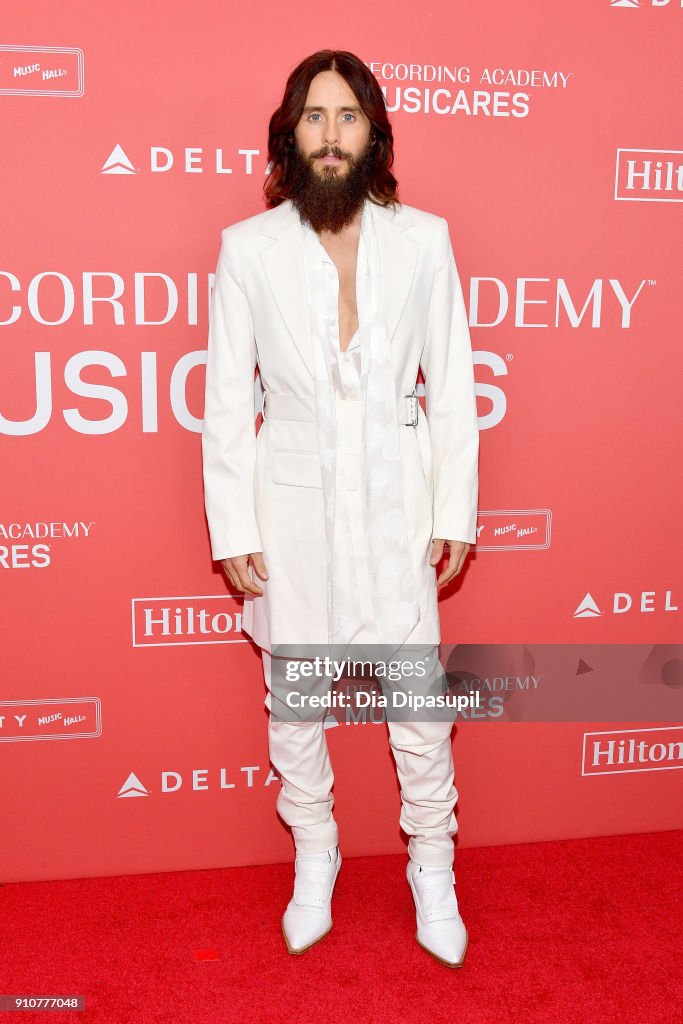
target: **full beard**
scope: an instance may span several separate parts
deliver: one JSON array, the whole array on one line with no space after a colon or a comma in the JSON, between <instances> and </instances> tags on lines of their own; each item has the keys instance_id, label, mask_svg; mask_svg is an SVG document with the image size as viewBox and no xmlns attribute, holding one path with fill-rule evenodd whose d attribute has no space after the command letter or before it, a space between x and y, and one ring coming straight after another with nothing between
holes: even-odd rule
<instances>
[{"instance_id":1,"label":"full beard","mask_svg":"<svg viewBox=\"0 0 683 1024\"><path fill-rule=\"evenodd\" d=\"M346 159L349 168L344 174L342 165L322 165L319 172L313 166L312 159L304 157L297 143L289 162L287 178L289 197L303 220L307 221L316 233L323 231L337 234L352 221L368 196L375 172L374 148L370 139L363 152L356 158L334 147L326 147L317 153L329 153Z\"/></svg>"}]
</instances>

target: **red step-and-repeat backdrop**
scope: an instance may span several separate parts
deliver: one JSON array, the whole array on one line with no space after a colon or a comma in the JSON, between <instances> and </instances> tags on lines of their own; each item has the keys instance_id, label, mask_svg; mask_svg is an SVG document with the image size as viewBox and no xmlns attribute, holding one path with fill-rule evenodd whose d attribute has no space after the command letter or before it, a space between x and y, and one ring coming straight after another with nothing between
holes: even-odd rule
<instances>
[{"instance_id":1,"label":"red step-and-repeat backdrop","mask_svg":"<svg viewBox=\"0 0 683 1024\"><path fill-rule=\"evenodd\" d=\"M355 51L377 75L392 116L401 200L447 217L470 318L481 428L479 540L461 577L441 598L442 632L449 644L507 644L517 651L546 644L633 645L634 660L680 639L682 611L680 520L681 238L683 163L679 96L683 11L678 1L576 0L570 5L445 0L385 9L349 0L343 10L301 4L117 3L115 10L34 0L4 13L0 51L2 233L0 239L1 626L0 756L1 880L11 882L290 860L292 839L275 814L278 780L268 763L265 693L259 651L240 629L242 602L211 558L203 501L200 439L209 305L222 227L264 209L267 125L290 71L307 54L328 47ZM459 721L453 735L461 847L680 827L683 713L632 721ZM328 728L343 849L347 855L400 851L399 796L384 723L370 721ZM510 671L487 679L491 694L531 685L513 656ZM670 655L659 681L673 697L680 684L680 660Z\"/></svg>"}]
</instances>

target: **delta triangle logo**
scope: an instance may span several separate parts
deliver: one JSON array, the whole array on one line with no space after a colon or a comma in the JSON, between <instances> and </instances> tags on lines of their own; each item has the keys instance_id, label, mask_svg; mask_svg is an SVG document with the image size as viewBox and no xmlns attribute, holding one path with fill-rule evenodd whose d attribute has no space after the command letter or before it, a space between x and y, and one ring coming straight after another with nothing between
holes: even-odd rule
<instances>
[{"instance_id":1,"label":"delta triangle logo","mask_svg":"<svg viewBox=\"0 0 683 1024\"><path fill-rule=\"evenodd\" d=\"M610 0L610 6L617 7L623 7L638 8L640 4L639 0Z\"/></svg>"},{"instance_id":2,"label":"delta triangle logo","mask_svg":"<svg viewBox=\"0 0 683 1024\"><path fill-rule=\"evenodd\" d=\"M149 792L146 788L140 781L133 771L132 771L117 794L117 798L142 797L149 796Z\"/></svg>"},{"instance_id":3,"label":"delta triangle logo","mask_svg":"<svg viewBox=\"0 0 683 1024\"><path fill-rule=\"evenodd\" d=\"M106 174L137 174L136 170L122 148L120 144L117 144L101 168L101 173Z\"/></svg>"},{"instance_id":4,"label":"delta triangle logo","mask_svg":"<svg viewBox=\"0 0 683 1024\"><path fill-rule=\"evenodd\" d=\"M587 593L578 606L573 614L573 618L585 618L598 617L604 614L600 609L590 593Z\"/></svg>"}]
</instances>

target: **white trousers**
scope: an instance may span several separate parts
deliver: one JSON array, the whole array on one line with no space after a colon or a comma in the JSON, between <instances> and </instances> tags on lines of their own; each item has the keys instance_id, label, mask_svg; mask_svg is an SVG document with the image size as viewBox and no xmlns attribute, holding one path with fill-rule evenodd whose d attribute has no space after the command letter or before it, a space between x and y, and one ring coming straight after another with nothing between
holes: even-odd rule
<instances>
[{"instance_id":1,"label":"white trousers","mask_svg":"<svg viewBox=\"0 0 683 1024\"><path fill-rule=\"evenodd\" d=\"M388 720L389 740L401 789L400 825L409 838L408 848L411 859L420 864L438 866L452 866L454 859L453 836L458 832L454 809L458 795L455 785L451 743L452 721L413 722ZM333 774L322 717L318 721L293 722L271 713L269 717L269 746L271 762L282 780L276 810L291 829L297 850L311 853L322 852L338 845L338 830L333 815ZM376 642L373 620L360 493L357 487L343 490L348 503L361 607L366 625L353 643L359 647ZM360 402L337 399L339 449L344 465L341 477L351 481L355 470L353 458L346 463L345 454L360 456L361 450ZM264 676L268 691L265 702L270 713L272 705L271 681L272 654L261 648Z\"/></svg>"},{"instance_id":2,"label":"white trousers","mask_svg":"<svg viewBox=\"0 0 683 1024\"><path fill-rule=\"evenodd\" d=\"M408 848L410 858L421 865L452 866L454 858L453 837L458 830L454 810L458 795L455 785L451 743L452 721L417 722L388 720L389 740L401 789L400 826L409 837ZM322 852L338 845L338 827L333 815L334 799L331 792L334 778L322 716L316 721L283 721L269 713L269 757L282 782L277 801L277 811L291 829L297 851L308 853ZM261 649L264 677L268 691L266 704L270 709L272 654Z\"/></svg>"}]
</instances>

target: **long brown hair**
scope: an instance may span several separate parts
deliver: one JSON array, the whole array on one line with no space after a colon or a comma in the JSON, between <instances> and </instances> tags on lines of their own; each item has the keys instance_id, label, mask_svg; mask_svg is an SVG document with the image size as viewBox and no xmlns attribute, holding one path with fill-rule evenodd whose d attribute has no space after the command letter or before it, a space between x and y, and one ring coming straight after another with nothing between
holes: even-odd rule
<instances>
[{"instance_id":1,"label":"long brown hair","mask_svg":"<svg viewBox=\"0 0 683 1024\"><path fill-rule=\"evenodd\" d=\"M375 138L376 168L369 191L371 199L382 206L399 205L397 180L390 170L394 161L392 128L389 121L383 94L376 78L359 58L349 51L325 49L312 54L297 65L288 77L282 102L270 118L268 137L268 157L272 167L263 187L268 207L275 207L289 197L288 174L290 155L296 145L292 136L302 114L311 81L318 73L328 70L335 70L342 76L356 96L362 109L370 121Z\"/></svg>"}]
</instances>

